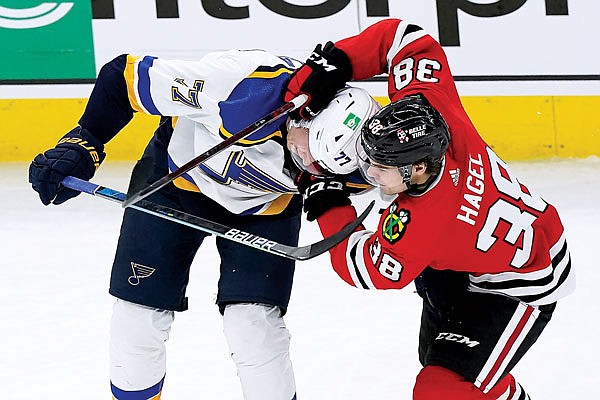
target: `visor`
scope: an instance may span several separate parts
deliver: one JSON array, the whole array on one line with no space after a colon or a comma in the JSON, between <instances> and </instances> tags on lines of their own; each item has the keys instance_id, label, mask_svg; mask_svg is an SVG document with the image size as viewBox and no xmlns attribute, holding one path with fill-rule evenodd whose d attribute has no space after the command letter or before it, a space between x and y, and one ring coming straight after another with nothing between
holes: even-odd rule
<instances>
[{"instance_id":1,"label":"visor","mask_svg":"<svg viewBox=\"0 0 600 400\"><path fill-rule=\"evenodd\" d=\"M362 145L361 140L356 140L356 147L358 162L358 168L362 176L367 182L373 186L378 187L379 185L374 179L374 178L368 175L367 170L370 168L371 164L370 160L367 155Z\"/></svg>"}]
</instances>

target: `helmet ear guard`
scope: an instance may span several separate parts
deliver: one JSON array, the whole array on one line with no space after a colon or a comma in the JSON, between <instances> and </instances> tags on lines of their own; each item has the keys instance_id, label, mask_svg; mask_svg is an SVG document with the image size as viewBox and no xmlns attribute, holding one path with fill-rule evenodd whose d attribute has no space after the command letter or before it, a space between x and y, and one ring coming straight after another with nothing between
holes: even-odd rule
<instances>
[{"instance_id":1,"label":"helmet ear guard","mask_svg":"<svg viewBox=\"0 0 600 400\"><path fill-rule=\"evenodd\" d=\"M358 159L359 161L359 170L363 178L369 183L373 186L379 186L378 182L373 179L367 172L371 165L371 160L364 149L362 139L356 141ZM408 185L412 177L412 170L413 164L405 164L407 165L397 166L396 167L399 173L402 177L402 182Z\"/></svg>"}]
</instances>

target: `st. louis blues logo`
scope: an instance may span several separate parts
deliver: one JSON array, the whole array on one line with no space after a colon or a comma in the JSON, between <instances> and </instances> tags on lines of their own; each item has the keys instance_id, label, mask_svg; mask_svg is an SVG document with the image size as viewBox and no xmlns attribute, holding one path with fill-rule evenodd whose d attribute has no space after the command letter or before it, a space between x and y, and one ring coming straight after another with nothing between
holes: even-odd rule
<instances>
[{"instance_id":1,"label":"st. louis blues logo","mask_svg":"<svg viewBox=\"0 0 600 400\"><path fill-rule=\"evenodd\" d=\"M131 267L134 274L128 278L128 281L131 285L136 286L140 283L140 279L146 278L150 276L155 272L155 268L145 266L137 263L131 262Z\"/></svg>"},{"instance_id":2,"label":"st. louis blues logo","mask_svg":"<svg viewBox=\"0 0 600 400\"><path fill-rule=\"evenodd\" d=\"M402 238L406 231L407 226L410 222L410 211L403 209L397 210L398 208L397 204L393 204L390 208L389 213L385 218L382 225L382 235L385 240L392 244Z\"/></svg>"}]
</instances>

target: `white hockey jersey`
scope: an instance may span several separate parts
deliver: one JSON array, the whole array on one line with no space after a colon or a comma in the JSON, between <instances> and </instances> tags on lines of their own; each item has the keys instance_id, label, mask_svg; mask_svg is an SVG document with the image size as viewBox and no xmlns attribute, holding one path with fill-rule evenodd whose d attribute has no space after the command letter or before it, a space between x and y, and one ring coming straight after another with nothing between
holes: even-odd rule
<instances>
[{"instance_id":1,"label":"white hockey jersey","mask_svg":"<svg viewBox=\"0 0 600 400\"><path fill-rule=\"evenodd\" d=\"M269 113L283 104L282 90L289 76L299 64L295 61L284 57L278 57L261 50L233 50L209 54L197 61L163 60L150 56L136 57L128 55L125 71L129 100L134 110L149 114L173 117L173 134L168 148L169 168L172 171ZM283 210L297 191L292 179L284 172L284 139L280 129L286 120L282 118L258 130L236 144L221 152L176 180L175 185L181 189L201 192L235 214L276 214Z\"/></svg>"}]
</instances>

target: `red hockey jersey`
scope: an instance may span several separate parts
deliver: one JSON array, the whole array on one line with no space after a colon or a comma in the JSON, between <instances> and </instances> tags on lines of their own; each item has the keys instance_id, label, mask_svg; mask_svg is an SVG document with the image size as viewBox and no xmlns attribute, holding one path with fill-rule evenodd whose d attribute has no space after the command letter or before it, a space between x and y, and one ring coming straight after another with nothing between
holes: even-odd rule
<instances>
[{"instance_id":1,"label":"red hockey jersey","mask_svg":"<svg viewBox=\"0 0 600 400\"><path fill-rule=\"evenodd\" d=\"M432 186L422 195L399 194L383 214L376 233L360 230L330 251L334 270L349 284L367 289L392 289L405 287L427 267L469 272L470 276L470 290L507 295L533 305L549 304L574 290L574 279L563 228L556 209L523 183L481 138L462 106L442 47L419 27L396 19L376 23L357 36L345 39L335 44L349 55L353 69L353 79L362 79L383 73L389 73L389 98L394 101L411 94L420 93L439 111L449 126L451 140L442 171ZM349 206L332 209L317 220L324 236L329 236L356 217L354 209Z\"/></svg>"}]
</instances>

